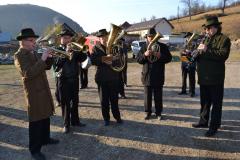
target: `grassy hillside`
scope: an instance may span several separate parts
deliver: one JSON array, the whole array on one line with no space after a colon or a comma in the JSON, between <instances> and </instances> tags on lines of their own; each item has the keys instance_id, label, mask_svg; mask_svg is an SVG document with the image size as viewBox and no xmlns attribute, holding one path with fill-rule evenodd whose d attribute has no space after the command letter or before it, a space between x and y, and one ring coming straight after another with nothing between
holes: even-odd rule
<instances>
[{"instance_id":1,"label":"grassy hillside","mask_svg":"<svg viewBox=\"0 0 240 160\"><path fill-rule=\"evenodd\" d=\"M222 21L223 33L229 36L232 40L239 39L240 37L240 5L237 6L228 8L226 8L225 12L226 16L219 17L219 21ZM202 28L201 27L205 22L204 16L206 15L213 14L220 14L221 12L221 10L213 10L215 11L211 11L200 14L193 16L191 21L190 22L189 17L182 18L178 20L174 20L170 21L174 26L175 27L173 31L175 33L184 32L188 31L191 32L195 31L200 32Z\"/></svg>"}]
</instances>

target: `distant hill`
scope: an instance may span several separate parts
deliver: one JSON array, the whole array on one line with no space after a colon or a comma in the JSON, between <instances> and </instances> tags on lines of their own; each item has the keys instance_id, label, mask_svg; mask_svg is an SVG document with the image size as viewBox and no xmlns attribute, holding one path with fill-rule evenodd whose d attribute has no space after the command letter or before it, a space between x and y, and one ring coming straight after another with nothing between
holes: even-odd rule
<instances>
[{"instance_id":1,"label":"distant hill","mask_svg":"<svg viewBox=\"0 0 240 160\"><path fill-rule=\"evenodd\" d=\"M240 39L240 5L232 7L230 7L225 9L225 13L226 15L219 17L219 21L223 22L222 23L223 33L229 36L232 40L239 39ZM193 16L191 21L190 22L189 17L180 18L179 20L174 20L170 21L174 26L175 27L173 31L173 32L177 33L182 32L191 32L196 31L200 32L201 31L201 27L205 22L204 16L206 15L213 14L221 14L221 10L215 10L211 11L203 13Z\"/></svg>"},{"instance_id":2,"label":"distant hill","mask_svg":"<svg viewBox=\"0 0 240 160\"><path fill-rule=\"evenodd\" d=\"M0 29L5 32L9 32L11 33L13 37L11 38L15 38L16 36L22 28L27 27L32 27L36 33L40 35L43 33L47 26L52 25L58 23L66 23L77 32L85 33L85 32L79 24L75 22L71 19L55 11L45 7L41 7L36 5L24 4L13 4L9 5L1 5L0 8Z\"/></svg>"}]
</instances>

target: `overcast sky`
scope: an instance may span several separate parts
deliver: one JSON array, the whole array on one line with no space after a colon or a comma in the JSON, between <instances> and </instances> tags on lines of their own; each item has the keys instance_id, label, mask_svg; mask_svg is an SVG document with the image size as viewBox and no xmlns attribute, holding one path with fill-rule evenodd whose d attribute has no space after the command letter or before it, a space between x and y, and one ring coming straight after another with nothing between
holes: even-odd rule
<instances>
[{"instance_id":1,"label":"overcast sky","mask_svg":"<svg viewBox=\"0 0 240 160\"><path fill-rule=\"evenodd\" d=\"M52 9L72 19L78 23L87 32L93 32L103 28L109 29L111 23L119 25L126 21L130 23L135 23L140 22L142 18L146 18L148 20L153 16L160 18L164 17L168 18L171 16L176 16L177 12L178 4L180 8L180 10L183 9L183 3L180 2L180 0L0 0L0 5L13 4L32 4L47 7ZM199 0L206 3L206 5L214 5L218 4L219 0Z\"/></svg>"}]
</instances>

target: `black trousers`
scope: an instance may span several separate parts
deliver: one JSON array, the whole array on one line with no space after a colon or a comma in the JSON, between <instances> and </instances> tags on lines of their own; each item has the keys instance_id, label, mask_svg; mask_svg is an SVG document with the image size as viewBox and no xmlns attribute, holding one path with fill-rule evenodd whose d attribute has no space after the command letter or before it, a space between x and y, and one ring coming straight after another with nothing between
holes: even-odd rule
<instances>
[{"instance_id":1,"label":"black trousers","mask_svg":"<svg viewBox=\"0 0 240 160\"><path fill-rule=\"evenodd\" d=\"M195 68L190 68L182 67L182 92L186 92L187 82L187 74L189 77L189 93L195 93L195 82L196 84L195 75Z\"/></svg>"},{"instance_id":2,"label":"black trousers","mask_svg":"<svg viewBox=\"0 0 240 160\"><path fill-rule=\"evenodd\" d=\"M81 66L79 71L81 72L79 72L80 76L80 82L81 88L83 88L87 87L88 83L88 69L82 69Z\"/></svg>"},{"instance_id":3,"label":"black trousers","mask_svg":"<svg viewBox=\"0 0 240 160\"><path fill-rule=\"evenodd\" d=\"M111 109L113 116L116 120L120 120L121 118L119 109L118 104L118 82L108 82L106 83L98 83L98 92L99 94L102 111L102 115L104 120L107 121L111 120L110 119L110 113L109 115L110 109L109 104L111 104Z\"/></svg>"},{"instance_id":4,"label":"black trousers","mask_svg":"<svg viewBox=\"0 0 240 160\"><path fill-rule=\"evenodd\" d=\"M60 81L58 77L55 77L55 82L56 84L55 95L56 100L60 105L61 101L61 96L60 93L61 95L60 90L60 83L59 85Z\"/></svg>"},{"instance_id":5,"label":"black trousers","mask_svg":"<svg viewBox=\"0 0 240 160\"><path fill-rule=\"evenodd\" d=\"M212 105L211 117L210 126L209 128L217 130L221 125L222 109L223 96L224 92L224 86L223 84L221 85L200 85L200 100L201 104L200 115L200 124L208 124L209 120L209 116L211 107Z\"/></svg>"},{"instance_id":6,"label":"black trousers","mask_svg":"<svg viewBox=\"0 0 240 160\"><path fill-rule=\"evenodd\" d=\"M78 108L79 98L79 79L77 78L73 78L75 79L65 79L61 80L61 85L60 89L62 97L61 98L62 115L64 120L64 125L65 127L69 127L71 122L72 125L76 125L80 123L79 118Z\"/></svg>"},{"instance_id":7,"label":"black trousers","mask_svg":"<svg viewBox=\"0 0 240 160\"><path fill-rule=\"evenodd\" d=\"M164 87L160 86L154 86L156 87L150 86L145 86L144 89L144 102L145 112L148 112L146 113L151 114L152 112L152 92L154 95L155 111L156 115L161 115L163 109L162 98L162 88Z\"/></svg>"},{"instance_id":8,"label":"black trousers","mask_svg":"<svg viewBox=\"0 0 240 160\"><path fill-rule=\"evenodd\" d=\"M119 83L119 93L121 96L125 96L125 92L124 83L125 85L124 80L124 72L123 71L119 73L119 78L120 76Z\"/></svg>"},{"instance_id":9,"label":"black trousers","mask_svg":"<svg viewBox=\"0 0 240 160\"><path fill-rule=\"evenodd\" d=\"M50 137L50 118L46 118L48 119L38 120L40 121L29 122L29 149L32 155L33 154L41 151L41 148L44 143L48 142L48 141Z\"/></svg>"},{"instance_id":10,"label":"black trousers","mask_svg":"<svg viewBox=\"0 0 240 160\"><path fill-rule=\"evenodd\" d=\"M122 73L123 71L123 82L126 86L127 84L127 62L126 60L126 65L123 70Z\"/></svg>"}]
</instances>

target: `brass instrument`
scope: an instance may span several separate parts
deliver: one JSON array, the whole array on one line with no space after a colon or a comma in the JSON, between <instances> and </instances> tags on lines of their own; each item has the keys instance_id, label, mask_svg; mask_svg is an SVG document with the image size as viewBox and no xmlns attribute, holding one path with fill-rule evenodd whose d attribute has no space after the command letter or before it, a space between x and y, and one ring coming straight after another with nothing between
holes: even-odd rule
<instances>
[{"instance_id":1,"label":"brass instrument","mask_svg":"<svg viewBox=\"0 0 240 160\"><path fill-rule=\"evenodd\" d=\"M147 47L147 50L151 50L152 47L154 43L158 41L162 36L158 31L157 34L155 36L152 40ZM155 54L151 54L153 55L148 56L148 61L151 63L155 62L159 59ZM160 47L158 44L155 52L160 52Z\"/></svg>"},{"instance_id":2,"label":"brass instrument","mask_svg":"<svg viewBox=\"0 0 240 160\"><path fill-rule=\"evenodd\" d=\"M206 34L203 36L200 35L196 33L193 33L192 35L187 42L185 46L185 48L189 48L192 44L194 39L195 41L196 39L196 43L190 50L190 54L182 55L181 57L181 61L186 62L190 64L195 62L197 57L199 56L200 53L201 55L201 51L198 50L197 47L204 42L207 37L210 37L208 36L210 35Z\"/></svg>"},{"instance_id":3,"label":"brass instrument","mask_svg":"<svg viewBox=\"0 0 240 160\"><path fill-rule=\"evenodd\" d=\"M121 46L118 44L120 39L127 33L120 27L113 24L111 24L111 30L108 38L106 50L107 55L106 59L108 59L108 57L112 57L112 63L110 65L111 68L115 71L119 72L123 70L126 64L125 60L126 58L126 57L121 50Z\"/></svg>"}]
</instances>

